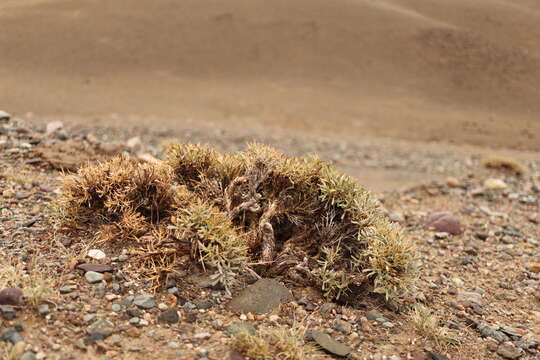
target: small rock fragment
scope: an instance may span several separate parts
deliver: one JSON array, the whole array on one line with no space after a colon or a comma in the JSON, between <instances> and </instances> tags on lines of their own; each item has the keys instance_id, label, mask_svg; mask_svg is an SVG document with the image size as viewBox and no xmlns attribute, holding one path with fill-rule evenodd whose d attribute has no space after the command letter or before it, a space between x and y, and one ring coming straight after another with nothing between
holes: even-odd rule
<instances>
[{"instance_id":1,"label":"small rock fragment","mask_svg":"<svg viewBox=\"0 0 540 360\"><path fill-rule=\"evenodd\" d=\"M158 319L158 321L163 322L169 324L175 324L179 322L179 317L178 312L175 308L171 308L166 310L159 314Z\"/></svg>"},{"instance_id":2,"label":"small rock fragment","mask_svg":"<svg viewBox=\"0 0 540 360\"><path fill-rule=\"evenodd\" d=\"M460 235L463 231L460 222L456 219L452 213L448 212L434 212L429 215L427 219L425 224L426 228L430 229L434 229L438 232L445 232L454 235Z\"/></svg>"},{"instance_id":3,"label":"small rock fragment","mask_svg":"<svg viewBox=\"0 0 540 360\"><path fill-rule=\"evenodd\" d=\"M101 282L104 278L104 275L101 273L96 272L92 271L89 271L85 273L85 279L86 279L88 283L93 284Z\"/></svg>"},{"instance_id":4,"label":"small rock fragment","mask_svg":"<svg viewBox=\"0 0 540 360\"><path fill-rule=\"evenodd\" d=\"M311 336L315 342L325 350L330 353L339 356L344 357L348 355L352 350L350 347L340 343L333 339L329 335L319 331L311 331Z\"/></svg>"},{"instance_id":5,"label":"small rock fragment","mask_svg":"<svg viewBox=\"0 0 540 360\"><path fill-rule=\"evenodd\" d=\"M86 272L91 271L100 273L109 272L113 271L113 267L111 265L105 264L97 264L83 263L85 264L81 264L77 265L77 268L82 270Z\"/></svg>"},{"instance_id":6,"label":"small rock fragment","mask_svg":"<svg viewBox=\"0 0 540 360\"><path fill-rule=\"evenodd\" d=\"M137 306L144 309L150 309L156 306L155 297L149 294L142 294L135 297L133 303Z\"/></svg>"},{"instance_id":7,"label":"small rock fragment","mask_svg":"<svg viewBox=\"0 0 540 360\"><path fill-rule=\"evenodd\" d=\"M114 331L114 327L113 324L106 320L102 319L98 320L91 325L87 328L87 331L89 335L100 336L103 338L110 336Z\"/></svg>"},{"instance_id":8,"label":"small rock fragment","mask_svg":"<svg viewBox=\"0 0 540 360\"><path fill-rule=\"evenodd\" d=\"M513 359L517 359L521 357L522 356L522 352L520 348L516 347L513 343L509 342L505 342L505 343L500 344L497 349L497 354L503 357L503 358L512 360Z\"/></svg>"},{"instance_id":9,"label":"small rock fragment","mask_svg":"<svg viewBox=\"0 0 540 360\"><path fill-rule=\"evenodd\" d=\"M88 257L92 258L96 260L101 260L106 258L106 254L102 251L98 249L92 249L88 251Z\"/></svg>"},{"instance_id":10,"label":"small rock fragment","mask_svg":"<svg viewBox=\"0 0 540 360\"><path fill-rule=\"evenodd\" d=\"M229 302L228 306L233 312L246 314L250 312L255 315L268 313L278 306L282 302L291 299L290 290L276 280L272 279L259 279L256 283L249 286L243 290Z\"/></svg>"},{"instance_id":11,"label":"small rock fragment","mask_svg":"<svg viewBox=\"0 0 540 360\"><path fill-rule=\"evenodd\" d=\"M494 191L507 189L507 184L502 180L500 179L490 178L485 180L483 185L484 189Z\"/></svg>"}]
</instances>

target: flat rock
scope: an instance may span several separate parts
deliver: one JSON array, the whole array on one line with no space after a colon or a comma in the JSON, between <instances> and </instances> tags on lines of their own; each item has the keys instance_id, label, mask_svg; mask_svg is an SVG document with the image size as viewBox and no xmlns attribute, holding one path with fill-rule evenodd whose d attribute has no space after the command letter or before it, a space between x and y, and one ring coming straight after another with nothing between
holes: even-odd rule
<instances>
[{"instance_id":1,"label":"flat rock","mask_svg":"<svg viewBox=\"0 0 540 360\"><path fill-rule=\"evenodd\" d=\"M279 306L281 302L287 301L292 299L289 289L274 279L261 279L243 290L229 302L228 306L231 311L238 313L266 314L270 312L274 309Z\"/></svg>"},{"instance_id":2,"label":"flat rock","mask_svg":"<svg viewBox=\"0 0 540 360\"><path fill-rule=\"evenodd\" d=\"M114 327L113 324L106 320L102 319L98 320L88 327L87 330L88 334L92 336L99 336L103 338L110 336L114 331Z\"/></svg>"},{"instance_id":3,"label":"flat rock","mask_svg":"<svg viewBox=\"0 0 540 360\"><path fill-rule=\"evenodd\" d=\"M133 303L137 306L144 309L150 309L156 306L155 297L149 294L142 294L135 297Z\"/></svg>"},{"instance_id":4,"label":"flat rock","mask_svg":"<svg viewBox=\"0 0 540 360\"><path fill-rule=\"evenodd\" d=\"M16 316L16 312L13 306L7 305L0 305L0 315L6 320L13 320Z\"/></svg>"},{"instance_id":5,"label":"flat rock","mask_svg":"<svg viewBox=\"0 0 540 360\"><path fill-rule=\"evenodd\" d=\"M18 331L14 329L11 329L1 335L0 337L0 341L9 342L12 344L16 344L19 342L23 341L23 337L20 335Z\"/></svg>"},{"instance_id":6,"label":"flat rock","mask_svg":"<svg viewBox=\"0 0 540 360\"><path fill-rule=\"evenodd\" d=\"M88 257L92 258L96 260L101 260L106 258L106 254L102 251L98 249L92 249L88 251Z\"/></svg>"},{"instance_id":7,"label":"flat rock","mask_svg":"<svg viewBox=\"0 0 540 360\"><path fill-rule=\"evenodd\" d=\"M350 347L340 343L335 340L327 334L319 331L311 331L311 336L316 343L322 348L326 351L332 354L343 357L347 356L352 350Z\"/></svg>"},{"instance_id":8,"label":"flat rock","mask_svg":"<svg viewBox=\"0 0 540 360\"><path fill-rule=\"evenodd\" d=\"M85 279L86 279L88 283L93 284L101 282L104 278L104 275L101 273L96 272L92 271L89 271L85 273Z\"/></svg>"},{"instance_id":9,"label":"flat rock","mask_svg":"<svg viewBox=\"0 0 540 360\"><path fill-rule=\"evenodd\" d=\"M163 322L169 324L175 324L179 322L179 317L178 312L175 308L171 308L162 312L158 317L158 321Z\"/></svg>"},{"instance_id":10,"label":"flat rock","mask_svg":"<svg viewBox=\"0 0 540 360\"><path fill-rule=\"evenodd\" d=\"M0 305L22 306L23 294L21 290L16 288L6 288L0 291Z\"/></svg>"},{"instance_id":11,"label":"flat rock","mask_svg":"<svg viewBox=\"0 0 540 360\"><path fill-rule=\"evenodd\" d=\"M85 264L80 264L76 267L86 272L91 271L101 273L108 272L112 272L114 268L110 265L106 264L99 264L83 263Z\"/></svg>"},{"instance_id":12,"label":"flat rock","mask_svg":"<svg viewBox=\"0 0 540 360\"><path fill-rule=\"evenodd\" d=\"M497 354L506 359L517 359L521 357L523 353L522 353L521 349L520 349L510 342L507 342L500 344L497 349Z\"/></svg>"},{"instance_id":13,"label":"flat rock","mask_svg":"<svg viewBox=\"0 0 540 360\"><path fill-rule=\"evenodd\" d=\"M438 232L445 232L454 235L459 235L463 232L461 224L454 216L451 212L434 212L429 215L424 226L429 229L434 229Z\"/></svg>"}]
</instances>

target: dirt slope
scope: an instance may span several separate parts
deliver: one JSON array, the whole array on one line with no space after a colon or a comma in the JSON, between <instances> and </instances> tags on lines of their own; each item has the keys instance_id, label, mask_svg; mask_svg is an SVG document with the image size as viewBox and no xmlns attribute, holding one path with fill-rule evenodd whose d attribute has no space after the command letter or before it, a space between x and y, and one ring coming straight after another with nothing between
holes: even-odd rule
<instances>
[{"instance_id":1,"label":"dirt slope","mask_svg":"<svg viewBox=\"0 0 540 360\"><path fill-rule=\"evenodd\" d=\"M120 115L159 116L166 127L187 119L212 121L221 126L256 123L342 136L381 136L424 141L442 140L491 146L540 150L540 101L540 6L533 0L456 0L449 2L430 0L275 0L270 2L262 0L152 0L91 0L80 2L61 0L3 1L0 5L0 108L19 113L31 111L40 115L76 115L91 119L115 113Z\"/></svg>"}]
</instances>

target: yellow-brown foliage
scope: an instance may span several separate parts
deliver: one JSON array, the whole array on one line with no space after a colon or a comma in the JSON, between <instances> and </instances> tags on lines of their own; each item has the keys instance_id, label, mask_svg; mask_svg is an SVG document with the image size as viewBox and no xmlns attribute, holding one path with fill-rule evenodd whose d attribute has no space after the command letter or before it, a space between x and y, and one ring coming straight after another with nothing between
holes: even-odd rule
<instances>
[{"instance_id":1,"label":"yellow-brown foliage","mask_svg":"<svg viewBox=\"0 0 540 360\"><path fill-rule=\"evenodd\" d=\"M177 259L187 255L213 273L215 280L229 287L237 276L247 270L268 277L282 277L301 284L319 286L329 298L337 298L351 290L374 284L373 290L389 297L401 295L411 288L415 275L412 244L385 217L377 200L353 179L336 171L327 163L316 157L290 158L272 148L254 143L243 152L225 155L203 146L179 144L169 147L167 161L163 164L143 164L121 157L106 163L84 167L74 176L66 177L63 194L54 207L60 223L71 228L98 224L97 236L106 241L117 239L136 239L150 232L161 231L160 240L148 245L148 253L160 255L161 262L173 267Z\"/></svg>"}]
</instances>

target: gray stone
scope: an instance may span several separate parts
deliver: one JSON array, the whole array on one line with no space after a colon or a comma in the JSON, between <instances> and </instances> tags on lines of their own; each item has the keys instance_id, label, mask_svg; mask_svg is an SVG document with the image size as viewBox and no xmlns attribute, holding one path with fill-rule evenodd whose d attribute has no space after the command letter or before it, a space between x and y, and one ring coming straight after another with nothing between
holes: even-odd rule
<instances>
[{"instance_id":1,"label":"gray stone","mask_svg":"<svg viewBox=\"0 0 540 360\"><path fill-rule=\"evenodd\" d=\"M174 324L179 322L179 316L177 310L173 308L171 308L162 312L158 317L158 321L167 323L168 324Z\"/></svg>"},{"instance_id":2,"label":"gray stone","mask_svg":"<svg viewBox=\"0 0 540 360\"><path fill-rule=\"evenodd\" d=\"M119 304L113 304L111 307L112 311L117 313L121 312L122 308L123 307Z\"/></svg>"},{"instance_id":3,"label":"gray stone","mask_svg":"<svg viewBox=\"0 0 540 360\"><path fill-rule=\"evenodd\" d=\"M33 352L29 351L27 352L25 352L20 358L20 360L36 360L37 358L35 354Z\"/></svg>"},{"instance_id":4,"label":"gray stone","mask_svg":"<svg viewBox=\"0 0 540 360\"><path fill-rule=\"evenodd\" d=\"M375 310L370 310L365 313L366 318L369 320L374 321L378 319L384 318L384 315L381 313Z\"/></svg>"},{"instance_id":5,"label":"gray stone","mask_svg":"<svg viewBox=\"0 0 540 360\"><path fill-rule=\"evenodd\" d=\"M43 316L44 316L50 313L50 309L48 304L41 304L43 305L39 305L37 309L39 314Z\"/></svg>"},{"instance_id":6,"label":"gray stone","mask_svg":"<svg viewBox=\"0 0 540 360\"><path fill-rule=\"evenodd\" d=\"M96 272L92 271L89 271L85 273L85 279L86 279L88 283L93 284L101 282L104 278L104 275L101 273Z\"/></svg>"},{"instance_id":7,"label":"gray stone","mask_svg":"<svg viewBox=\"0 0 540 360\"><path fill-rule=\"evenodd\" d=\"M132 317L129 321L130 324L134 326L135 326L139 325L140 321L140 318L136 317Z\"/></svg>"},{"instance_id":8,"label":"gray stone","mask_svg":"<svg viewBox=\"0 0 540 360\"><path fill-rule=\"evenodd\" d=\"M495 340L500 343L501 342L507 341L510 339L505 334L497 330L499 329L488 324L484 322L480 322L478 325L478 330L480 331L481 335L485 337L489 337Z\"/></svg>"},{"instance_id":9,"label":"gray stone","mask_svg":"<svg viewBox=\"0 0 540 360\"><path fill-rule=\"evenodd\" d=\"M501 356L506 359L510 359L511 360L520 358L523 354L522 350L514 345L514 344L510 342L507 342L500 344L497 349L497 354Z\"/></svg>"},{"instance_id":10,"label":"gray stone","mask_svg":"<svg viewBox=\"0 0 540 360\"><path fill-rule=\"evenodd\" d=\"M243 290L229 302L228 306L231 311L238 313L267 314L277 307L283 302L291 300L291 295L289 289L274 279L261 279Z\"/></svg>"},{"instance_id":11,"label":"gray stone","mask_svg":"<svg viewBox=\"0 0 540 360\"><path fill-rule=\"evenodd\" d=\"M326 351L332 354L343 357L347 356L352 350L350 347L340 343L333 339L329 335L319 331L311 331L311 336L316 343L322 348Z\"/></svg>"},{"instance_id":12,"label":"gray stone","mask_svg":"<svg viewBox=\"0 0 540 360\"><path fill-rule=\"evenodd\" d=\"M14 307L13 306L5 305L0 305L0 313L5 320L13 320L16 316L16 312Z\"/></svg>"},{"instance_id":13,"label":"gray stone","mask_svg":"<svg viewBox=\"0 0 540 360\"><path fill-rule=\"evenodd\" d=\"M155 297L149 294L142 294L135 297L133 303L137 306L144 309L150 309L156 306Z\"/></svg>"},{"instance_id":14,"label":"gray stone","mask_svg":"<svg viewBox=\"0 0 540 360\"><path fill-rule=\"evenodd\" d=\"M254 326L248 323L244 322L235 322L225 327L225 332L230 336L234 336L239 333L241 332L245 332L249 334L250 335L254 335L256 334L256 330Z\"/></svg>"},{"instance_id":15,"label":"gray stone","mask_svg":"<svg viewBox=\"0 0 540 360\"><path fill-rule=\"evenodd\" d=\"M59 288L59 292L62 294L67 294L73 292L76 288L76 286L72 285L64 285Z\"/></svg>"},{"instance_id":16,"label":"gray stone","mask_svg":"<svg viewBox=\"0 0 540 360\"><path fill-rule=\"evenodd\" d=\"M97 264L85 263L77 266L77 268L82 270L86 272L91 271L101 273L108 272L112 272L114 268L110 265L106 264Z\"/></svg>"},{"instance_id":17,"label":"gray stone","mask_svg":"<svg viewBox=\"0 0 540 360\"><path fill-rule=\"evenodd\" d=\"M352 331L352 325L348 322L340 319L336 319L333 324L333 328L345 334L350 334Z\"/></svg>"},{"instance_id":18,"label":"gray stone","mask_svg":"<svg viewBox=\"0 0 540 360\"><path fill-rule=\"evenodd\" d=\"M101 336L104 338L110 336L114 331L114 325L108 321L103 319L99 320L98 320L91 325L87 328L87 333L92 336L92 335L96 336Z\"/></svg>"},{"instance_id":19,"label":"gray stone","mask_svg":"<svg viewBox=\"0 0 540 360\"><path fill-rule=\"evenodd\" d=\"M168 348L173 349L178 349L180 346L181 345L177 342L168 342L167 345Z\"/></svg>"},{"instance_id":20,"label":"gray stone","mask_svg":"<svg viewBox=\"0 0 540 360\"><path fill-rule=\"evenodd\" d=\"M17 344L19 342L23 341L23 338L16 329L11 329L6 332L0 336L0 341L9 342L13 344Z\"/></svg>"}]
</instances>

